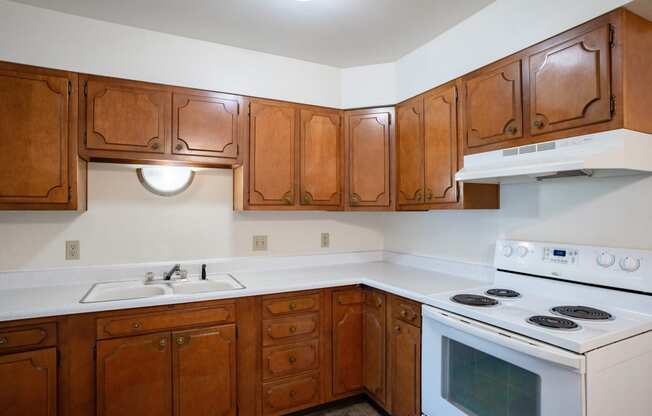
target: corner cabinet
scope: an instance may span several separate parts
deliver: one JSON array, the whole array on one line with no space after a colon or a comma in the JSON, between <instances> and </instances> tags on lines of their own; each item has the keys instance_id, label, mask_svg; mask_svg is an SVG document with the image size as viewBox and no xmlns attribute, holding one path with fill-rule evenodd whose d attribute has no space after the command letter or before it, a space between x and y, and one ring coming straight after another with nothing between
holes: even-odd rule
<instances>
[{"instance_id":1,"label":"corner cabinet","mask_svg":"<svg viewBox=\"0 0 652 416\"><path fill-rule=\"evenodd\" d=\"M86 162L78 158L77 143L77 75L73 73L5 63L0 63L0 210L86 210Z\"/></svg>"}]
</instances>

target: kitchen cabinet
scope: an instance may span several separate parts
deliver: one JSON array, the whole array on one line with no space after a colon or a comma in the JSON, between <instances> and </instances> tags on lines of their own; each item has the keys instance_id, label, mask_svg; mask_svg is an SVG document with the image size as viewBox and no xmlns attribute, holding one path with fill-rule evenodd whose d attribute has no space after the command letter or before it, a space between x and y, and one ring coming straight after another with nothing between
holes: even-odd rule
<instances>
[{"instance_id":1,"label":"kitchen cabinet","mask_svg":"<svg viewBox=\"0 0 652 416\"><path fill-rule=\"evenodd\" d=\"M479 70L468 76L463 78L464 107L463 112L465 119L464 139L468 148L480 147L494 143L502 143L512 141L523 136L523 119L522 86L521 74L522 60L512 60L502 61Z\"/></svg>"},{"instance_id":2,"label":"kitchen cabinet","mask_svg":"<svg viewBox=\"0 0 652 416\"><path fill-rule=\"evenodd\" d=\"M0 356L0 378L3 382L0 391L0 416L57 416L57 353L55 347L37 350L10 354Z\"/></svg>"},{"instance_id":3,"label":"kitchen cabinet","mask_svg":"<svg viewBox=\"0 0 652 416\"><path fill-rule=\"evenodd\" d=\"M73 73L0 62L0 210L86 210L86 162L78 158L77 143L77 75Z\"/></svg>"},{"instance_id":4,"label":"kitchen cabinet","mask_svg":"<svg viewBox=\"0 0 652 416\"><path fill-rule=\"evenodd\" d=\"M348 289L336 290L332 292L332 343L333 371L332 394L336 396L359 391L363 386L363 376L362 372L363 352L362 338L363 328L364 297L362 288L357 287Z\"/></svg>"},{"instance_id":5,"label":"kitchen cabinet","mask_svg":"<svg viewBox=\"0 0 652 416\"><path fill-rule=\"evenodd\" d=\"M300 165L299 183L300 195L300 204L310 206L340 206L342 191L342 168L341 164L343 145L341 127L341 116L339 111L333 110L301 109L300 114L299 155Z\"/></svg>"},{"instance_id":6,"label":"kitchen cabinet","mask_svg":"<svg viewBox=\"0 0 652 416\"><path fill-rule=\"evenodd\" d=\"M386 404L387 388L386 378L387 358L386 350L387 344L387 334L386 315L387 311L386 302L386 297L384 293L373 289L365 288L364 293L364 309L363 330L362 334L363 342L363 382L366 392L377 402L381 405Z\"/></svg>"},{"instance_id":7,"label":"kitchen cabinet","mask_svg":"<svg viewBox=\"0 0 652 416\"><path fill-rule=\"evenodd\" d=\"M419 96L399 105L396 109L397 119L397 189L398 205L419 204L423 202L424 192L424 171L423 134L423 97Z\"/></svg>"}]
</instances>

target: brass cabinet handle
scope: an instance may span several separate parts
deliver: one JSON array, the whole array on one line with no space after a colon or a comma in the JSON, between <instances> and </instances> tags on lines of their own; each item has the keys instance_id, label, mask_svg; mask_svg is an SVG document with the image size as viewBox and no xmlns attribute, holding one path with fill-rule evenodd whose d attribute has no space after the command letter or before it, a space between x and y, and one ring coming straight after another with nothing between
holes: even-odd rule
<instances>
[{"instance_id":1,"label":"brass cabinet handle","mask_svg":"<svg viewBox=\"0 0 652 416\"><path fill-rule=\"evenodd\" d=\"M296 357L293 356L289 356L288 361L291 365L292 364L296 363L297 360Z\"/></svg>"},{"instance_id":2,"label":"brass cabinet handle","mask_svg":"<svg viewBox=\"0 0 652 416\"><path fill-rule=\"evenodd\" d=\"M139 329L143 326L142 325L141 323L136 321L131 324L132 329Z\"/></svg>"},{"instance_id":3,"label":"brass cabinet handle","mask_svg":"<svg viewBox=\"0 0 652 416\"><path fill-rule=\"evenodd\" d=\"M403 309L400 314L403 318L406 318L408 314L407 310Z\"/></svg>"},{"instance_id":4,"label":"brass cabinet handle","mask_svg":"<svg viewBox=\"0 0 652 416\"><path fill-rule=\"evenodd\" d=\"M303 195L302 200L304 204L310 204L312 201L312 199L310 195L306 193L306 194Z\"/></svg>"},{"instance_id":5,"label":"brass cabinet handle","mask_svg":"<svg viewBox=\"0 0 652 416\"><path fill-rule=\"evenodd\" d=\"M297 327L293 325L289 327L290 334L291 333L295 333L297 331Z\"/></svg>"},{"instance_id":6,"label":"brass cabinet handle","mask_svg":"<svg viewBox=\"0 0 652 416\"><path fill-rule=\"evenodd\" d=\"M296 309L296 307L297 307L295 303L290 303L288 307L290 311L291 310L292 311Z\"/></svg>"},{"instance_id":7,"label":"brass cabinet handle","mask_svg":"<svg viewBox=\"0 0 652 416\"><path fill-rule=\"evenodd\" d=\"M184 337L180 336L176 338L176 342L178 345L182 345L186 342L185 341Z\"/></svg>"},{"instance_id":8,"label":"brass cabinet handle","mask_svg":"<svg viewBox=\"0 0 652 416\"><path fill-rule=\"evenodd\" d=\"M424 197L423 193L421 189L418 189L415 194L415 200L418 202L423 202L424 198L422 197Z\"/></svg>"},{"instance_id":9,"label":"brass cabinet handle","mask_svg":"<svg viewBox=\"0 0 652 416\"><path fill-rule=\"evenodd\" d=\"M293 390L292 389L289 393L289 397L292 399L294 399L296 396L296 392Z\"/></svg>"},{"instance_id":10,"label":"brass cabinet handle","mask_svg":"<svg viewBox=\"0 0 652 416\"><path fill-rule=\"evenodd\" d=\"M160 146L159 143L155 142L153 143L152 143L151 147L153 150L157 150Z\"/></svg>"},{"instance_id":11,"label":"brass cabinet handle","mask_svg":"<svg viewBox=\"0 0 652 416\"><path fill-rule=\"evenodd\" d=\"M284 195L282 199L284 200L286 204L291 205L293 204L294 197L292 192L290 191Z\"/></svg>"},{"instance_id":12,"label":"brass cabinet handle","mask_svg":"<svg viewBox=\"0 0 652 416\"><path fill-rule=\"evenodd\" d=\"M353 205L358 205L361 201L361 200L358 194L354 193L351 193L349 198L350 200L350 204Z\"/></svg>"},{"instance_id":13,"label":"brass cabinet handle","mask_svg":"<svg viewBox=\"0 0 652 416\"><path fill-rule=\"evenodd\" d=\"M433 199L434 195L432 191L428 189L425 199L428 201L431 201Z\"/></svg>"},{"instance_id":14,"label":"brass cabinet handle","mask_svg":"<svg viewBox=\"0 0 652 416\"><path fill-rule=\"evenodd\" d=\"M534 126L534 127L538 128L542 128L544 126L544 122L540 120L535 120L533 124Z\"/></svg>"},{"instance_id":15,"label":"brass cabinet handle","mask_svg":"<svg viewBox=\"0 0 652 416\"><path fill-rule=\"evenodd\" d=\"M164 349L167 344L167 339L163 338L162 337L159 341L159 346Z\"/></svg>"},{"instance_id":16,"label":"brass cabinet handle","mask_svg":"<svg viewBox=\"0 0 652 416\"><path fill-rule=\"evenodd\" d=\"M508 134L513 135L515 135L518 131L518 129L514 126L510 126L507 130Z\"/></svg>"},{"instance_id":17,"label":"brass cabinet handle","mask_svg":"<svg viewBox=\"0 0 652 416\"><path fill-rule=\"evenodd\" d=\"M0 337L0 345L4 345L9 343L8 338L4 337Z\"/></svg>"},{"instance_id":18,"label":"brass cabinet handle","mask_svg":"<svg viewBox=\"0 0 652 416\"><path fill-rule=\"evenodd\" d=\"M177 151L181 151L183 148L182 144L178 143L175 148Z\"/></svg>"},{"instance_id":19,"label":"brass cabinet handle","mask_svg":"<svg viewBox=\"0 0 652 416\"><path fill-rule=\"evenodd\" d=\"M394 329L395 329L395 332L401 332L401 327L397 325Z\"/></svg>"},{"instance_id":20,"label":"brass cabinet handle","mask_svg":"<svg viewBox=\"0 0 652 416\"><path fill-rule=\"evenodd\" d=\"M383 304L382 300L380 299L378 299L376 305L379 308L381 308Z\"/></svg>"}]
</instances>

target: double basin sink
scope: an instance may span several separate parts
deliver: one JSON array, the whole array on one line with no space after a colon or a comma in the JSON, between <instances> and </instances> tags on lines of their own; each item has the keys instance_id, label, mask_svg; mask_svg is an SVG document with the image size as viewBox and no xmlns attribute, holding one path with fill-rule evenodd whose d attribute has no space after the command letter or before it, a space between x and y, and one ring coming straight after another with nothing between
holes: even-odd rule
<instances>
[{"instance_id":1,"label":"double basin sink","mask_svg":"<svg viewBox=\"0 0 652 416\"><path fill-rule=\"evenodd\" d=\"M242 289L246 287L229 274L211 275L204 280L194 279L149 282L137 281L128 281L101 283L96 283L81 300L80 303L90 303L123 300L157 297L167 295L181 295L228 291Z\"/></svg>"}]
</instances>

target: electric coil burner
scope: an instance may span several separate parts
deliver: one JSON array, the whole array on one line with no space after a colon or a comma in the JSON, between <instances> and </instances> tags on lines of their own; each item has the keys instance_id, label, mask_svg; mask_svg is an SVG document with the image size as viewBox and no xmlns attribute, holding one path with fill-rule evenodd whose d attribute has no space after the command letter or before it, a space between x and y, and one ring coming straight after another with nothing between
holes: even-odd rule
<instances>
[{"instance_id":1,"label":"electric coil burner","mask_svg":"<svg viewBox=\"0 0 652 416\"><path fill-rule=\"evenodd\" d=\"M552 312L561 315L573 318L588 320L607 320L612 319L612 315L607 312L595 308L584 306L558 306L551 308Z\"/></svg>"},{"instance_id":2,"label":"electric coil burner","mask_svg":"<svg viewBox=\"0 0 652 416\"><path fill-rule=\"evenodd\" d=\"M495 289L490 289L485 292L488 295L499 297L508 298L515 298L520 296L520 293L510 289L497 288Z\"/></svg>"},{"instance_id":3,"label":"electric coil burner","mask_svg":"<svg viewBox=\"0 0 652 416\"><path fill-rule=\"evenodd\" d=\"M571 320L559 317L549 316L536 315L528 318L528 322L534 325L552 329L566 330L570 330L579 328L579 325Z\"/></svg>"},{"instance_id":4,"label":"electric coil burner","mask_svg":"<svg viewBox=\"0 0 652 416\"><path fill-rule=\"evenodd\" d=\"M470 306L478 306L482 307L498 305L496 304L500 303L496 300L485 296L480 295L468 294L459 294L452 297L451 300L458 303Z\"/></svg>"}]
</instances>

